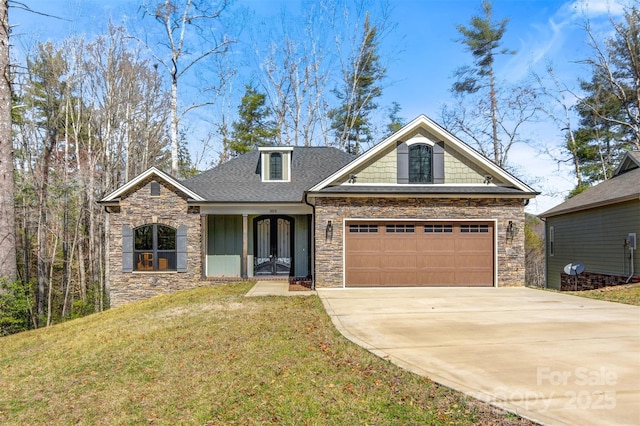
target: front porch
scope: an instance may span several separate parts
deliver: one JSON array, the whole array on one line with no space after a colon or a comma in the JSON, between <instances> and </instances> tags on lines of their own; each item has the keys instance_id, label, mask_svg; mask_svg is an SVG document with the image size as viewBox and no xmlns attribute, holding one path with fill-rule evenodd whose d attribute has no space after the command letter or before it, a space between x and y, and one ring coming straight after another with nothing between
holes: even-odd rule
<instances>
[{"instance_id":1,"label":"front porch","mask_svg":"<svg viewBox=\"0 0 640 426\"><path fill-rule=\"evenodd\" d=\"M313 218L310 206L296 206L285 208L272 208L256 207L239 210L227 207L210 208L202 210L203 258L203 279L226 279L230 278L259 279L274 277L284 278L289 277L312 277L312 224Z\"/></svg>"}]
</instances>

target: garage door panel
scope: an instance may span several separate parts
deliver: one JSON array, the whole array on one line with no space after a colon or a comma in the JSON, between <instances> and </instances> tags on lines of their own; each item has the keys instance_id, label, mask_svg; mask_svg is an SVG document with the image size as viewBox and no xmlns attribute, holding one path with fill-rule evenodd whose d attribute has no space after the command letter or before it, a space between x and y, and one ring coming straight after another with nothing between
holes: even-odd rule
<instances>
[{"instance_id":1,"label":"garage door panel","mask_svg":"<svg viewBox=\"0 0 640 426\"><path fill-rule=\"evenodd\" d=\"M488 270L492 270L491 265L491 256L487 256L486 254L478 254L468 255L463 256L457 256L455 264L457 268L462 270L469 269L484 271Z\"/></svg>"},{"instance_id":2,"label":"garage door panel","mask_svg":"<svg viewBox=\"0 0 640 426\"><path fill-rule=\"evenodd\" d=\"M423 234L417 241L416 249L421 252L425 253L430 252L456 252L456 241L452 238L434 238L428 235Z\"/></svg>"},{"instance_id":3,"label":"garage door panel","mask_svg":"<svg viewBox=\"0 0 640 426\"><path fill-rule=\"evenodd\" d=\"M370 272L350 272L348 276L349 282L351 282L350 286L371 286L370 282L377 282L380 274L379 272L375 272L368 271Z\"/></svg>"},{"instance_id":4,"label":"garage door panel","mask_svg":"<svg viewBox=\"0 0 640 426\"><path fill-rule=\"evenodd\" d=\"M417 267L417 257L413 251L412 255L407 256L407 255L388 254L380 259L381 263L381 267L384 269L401 270L405 268L410 268L415 270Z\"/></svg>"},{"instance_id":5,"label":"garage door panel","mask_svg":"<svg viewBox=\"0 0 640 426\"><path fill-rule=\"evenodd\" d=\"M450 270L438 272L436 271L432 271L419 274L419 278L418 281L420 286L450 286L455 285L456 280L454 274Z\"/></svg>"},{"instance_id":6,"label":"garage door panel","mask_svg":"<svg viewBox=\"0 0 640 426\"><path fill-rule=\"evenodd\" d=\"M421 269L425 269L438 268L445 267L451 269L456 267L456 256L452 254L436 254L438 255L417 256L417 267Z\"/></svg>"},{"instance_id":7,"label":"garage door panel","mask_svg":"<svg viewBox=\"0 0 640 426\"><path fill-rule=\"evenodd\" d=\"M348 227L345 239L345 281L347 286L492 286L494 278L494 233L493 222L450 222L411 223L396 221L382 221L375 223L355 225L355 232L351 232L352 225Z\"/></svg>"},{"instance_id":8,"label":"garage door panel","mask_svg":"<svg viewBox=\"0 0 640 426\"><path fill-rule=\"evenodd\" d=\"M385 238L383 244L383 249L385 253L394 252L415 253L417 248L415 238Z\"/></svg>"},{"instance_id":9,"label":"garage door panel","mask_svg":"<svg viewBox=\"0 0 640 426\"><path fill-rule=\"evenodd\" d=\"M487 272L483 274L476 272L477 271L472 272L456 271L456 280L458 281L465 282L469 286L488 286L492 285L493 277L492 272Z\"/></svg>"},{"instance_id":10,"label":"garage door panel","mask_svg":"<svg viewBox=\"0 0 640 426\"><path fill-rule=\"evenodd\" d=\"M415 271L411 272L403 271L399 271L393 272L387 271L382 273L383 282L385 286L406 286L417 285L417 275ZM416 283L414 284L399 284L401 283Z\"/></svg>"}]
</instances>

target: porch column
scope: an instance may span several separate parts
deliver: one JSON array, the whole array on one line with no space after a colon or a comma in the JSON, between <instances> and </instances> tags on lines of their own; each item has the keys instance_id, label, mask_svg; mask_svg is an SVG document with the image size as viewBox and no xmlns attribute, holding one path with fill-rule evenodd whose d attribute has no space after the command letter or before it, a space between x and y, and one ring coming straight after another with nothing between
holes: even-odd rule
<instances>
[{"instance_id":1,"label":"porch column","mask_svg":"<svg viewBox=\"0 0 640 426\"><path fill-rule=\"evenodd\" d=\"M206 279L207 273L207 254L208 238L207 215L201 215L201 225L200 223L201 228L200 232L201 236L201 260L200 258L201 266L201 278L202 280Z\"/></svg>"},{"instance_id":2,"label":"porch column","mask_svg":"<svg viewBox=\"0 0 640 426\"><path fill-rule=\"evenodd\" d=\"M243 238L242 243L242 249L241 270L241 274L243 279L248 279L248 214L243 214L242 217Z\"/></svg>"}]
</instances>

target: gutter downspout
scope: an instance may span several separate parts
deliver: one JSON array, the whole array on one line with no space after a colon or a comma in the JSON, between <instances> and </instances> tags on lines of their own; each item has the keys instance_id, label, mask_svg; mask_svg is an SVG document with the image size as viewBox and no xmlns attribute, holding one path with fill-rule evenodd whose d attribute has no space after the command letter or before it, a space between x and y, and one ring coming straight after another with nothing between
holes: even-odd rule
<instances>
[{"instance_id":1,"label":"gutter downspout","mask_svg":"<svg viewBox=\"0 0 640 426\"><path fill-rule=\"evenodd\" d=\"M311 236L311 241L312 243L310 248L311 252L311 263L309 266L311 274L312 279L311 290L315 292L315 256L316 252L315 245L316 245L315 240L315 228L316 216L315 205L308 202L308 193L306 190L304 193L304 202L312 208L312 225L310 230Z\"/></svg>"}]
</instances>

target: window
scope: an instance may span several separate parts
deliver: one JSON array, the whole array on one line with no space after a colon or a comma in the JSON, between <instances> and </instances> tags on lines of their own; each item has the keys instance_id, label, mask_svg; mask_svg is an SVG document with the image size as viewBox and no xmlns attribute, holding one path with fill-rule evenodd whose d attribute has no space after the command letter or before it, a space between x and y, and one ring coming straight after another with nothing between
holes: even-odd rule
<instances>
[{"instance_id":1,"label":"window","mask_svg":"<svg viewBox=\"0 0 640 426\"><path fill-rule=\"evenodd\" d=\"M282 180L283 173L282 172L282 153L271 153L269 157L269 180Z\"/></svg>"},{"instance_id":2,"label":"window","mask_svg":"<svg viewBox=\"0 0 640 426\"><path fill-rule=\"evenodd\" d=\"M389 233L414 233L416 227L412 224L408 225L402 224L395 224L393 225L386 225L386 232Z\"/></svg>"},{"instance_id":3,"label":"window","mask_svg":"<svg viewBox=\"0 0 640 426\"><path fill-rule=\"evenodd\" d=\"M554 256L554 237L555 232L554 231L554 226L550 226L549 229L549 254L550 256Z\"/></svg>"},{"instance_id":4,"label":"window","mask_svg":"<svg viewBox=\"0 0 640 426\"><path fill-rule=\"evenodd\" d=\"M378 231L378 226L376 225L362 224L351 224L353 225L349 225L349 232L352 233L377 233Z\"/></svg>"},{"instance_id":5,"label":"window","mask_svg":"<svg viewBox=\"0 0 640 426\"><path fill-rule=\"evenodd\" d=\"M425 144L417 144L409 146L409 183L428 183L432 182L432 148Z\"/></svg>"},{"instance_id":6,"label":"window","mask_svg":"<svg viewBox=\"0 0 640 426\"><path fill-rule=\"evenodd\" d=\"M176 270L176 229L167 226L155 224L138 227L134 231L134 268L138 271L166 271Z\"/></svg>"},{"instance_id":7,"label":"window","mask_svg":"<svg viewBox=\"0 0 640 426\"><path fill-rule=\"evenodd\" d=\"M451 225L437 224L429 224L424 226L424 232L427 233L452 233L453 231L453 226Z\"/></svg>"},{"instance_id":8,"label":"window","mask_svg":"<svg viewBox=\"0 0 640 426\"><path fill-rule=\"evenodd\" d=\"M150 184L150 190L151 196L160 196L160 185L158 182L152 181Z\"/></svg>"},{"instance_id":9,"label":"window","mask_svg":"<svg viewBox=\"0 0 640 426\"><path fill-rule=\"evenodd\" d=\"M293 147L259 147L260 157L256 173L259 173L263 182L291 182L291 173L293 153Z\"/></svg>"},{"instance_id":10,"label":"window","mask_svg":"<svg viewBox=\"0 0 640 426\"><path fill-rule=\"evenodd\" d=\"M473 224L475 225L461 225L460 228L460 232L463 233L488 233L489 231L489 226L487 225L479 225Z\"/></svg>"},{"instance_id":11,"label":"window","mask_svg":"<svg viewBox=\"0 0 640 426\"><path fill-rule=\"evenodd\" d=\"M445 179L444 161L445 153L445 147L444 142L434 142L424 137L413 137L407 142L398 142L396 151L397 155L397 184L445 184Z\"/></svg>"}]
</instances>

